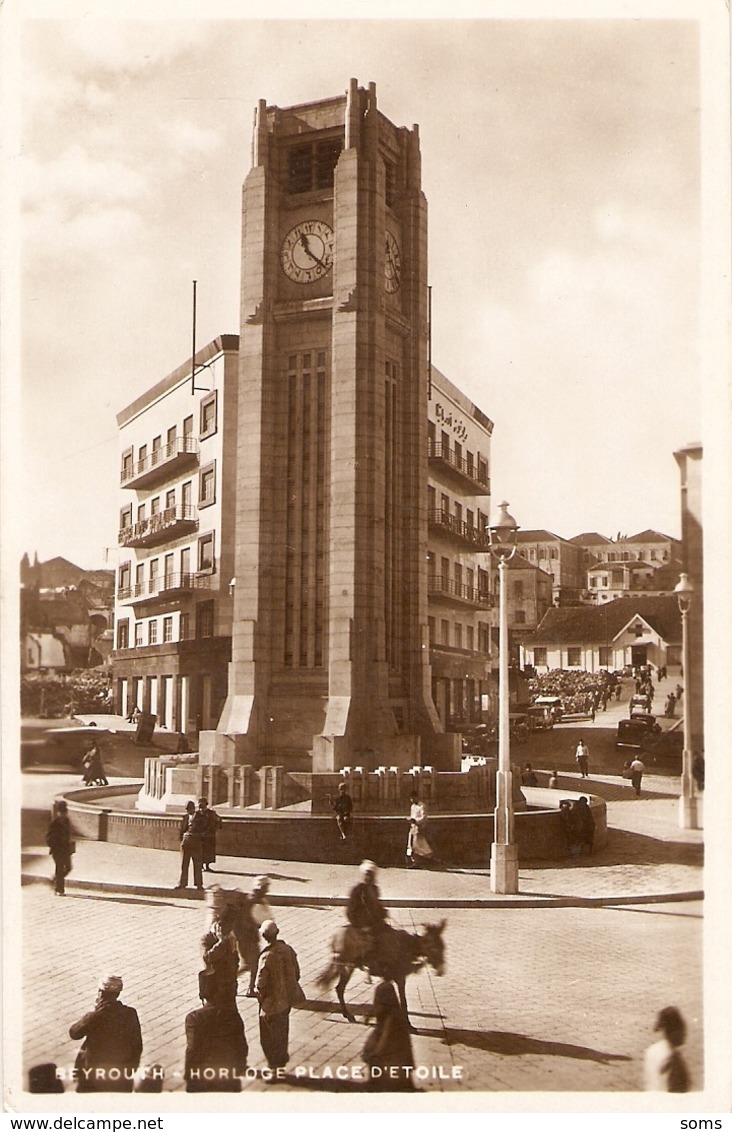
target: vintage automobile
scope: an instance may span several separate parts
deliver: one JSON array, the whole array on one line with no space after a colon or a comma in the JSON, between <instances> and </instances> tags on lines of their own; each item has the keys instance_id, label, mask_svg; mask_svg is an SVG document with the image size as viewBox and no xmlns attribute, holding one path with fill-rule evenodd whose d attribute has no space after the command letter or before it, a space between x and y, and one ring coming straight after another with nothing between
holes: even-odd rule
<instances>
[{"instance_id":1,"label":"vintage automobile","mask_svg":"<svg viewBox=\"0 0 732 1132\"><path fill-rule=\"evenodd\" d=\"M651 703L650 697L643 695L635 695L630 698L629 709L631 717L639 713L650 713Z\"/></svg>"},{"instance_id":2,"label":"vintage automobile","mask_svg":"<svg viewBox=\"0 0 732 1132\"><path fill-rule=\"evenodd\" d=\"M552 729L554 725L554 716L551 707L544 705L535 704L527 708L526 714L529 731Z\"/></svg>"},{"instance_id":3,"label":"vintage automobile","mask_svg":"<svg viewBox=\"0 0 732 1132\"><path fill-rule=\"evenodd\" d=\"M552 718L555 723L562 719L563 711L563 703L561 698L557 696L542 695L534 697L533 707L541 707L550 711Z\"/></svg>"},{"instance_id":4,"label":"vintage automobile","mask_svg":"<svg viewBox=\"0 0 732 1132\"><path fill-rule=\"evenodd\" d=\"M637 749L644 749L644 743L651 737L659 735L662 729L653 715L640 715L619 721L617 726L616 747L627 747Z\"/></svg>"}]
</instances>

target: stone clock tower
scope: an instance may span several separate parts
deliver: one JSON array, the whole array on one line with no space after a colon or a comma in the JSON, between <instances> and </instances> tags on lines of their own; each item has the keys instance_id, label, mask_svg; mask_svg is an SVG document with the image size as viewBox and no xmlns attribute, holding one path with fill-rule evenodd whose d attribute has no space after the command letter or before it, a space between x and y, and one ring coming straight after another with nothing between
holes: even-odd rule
<instances>
[{"instance_id":1,"label":"stone clock tower","mask_svg":"<svg viewBox=\"0 0 732 1132\"><path fill-rule=\"evenodd\" d=\"M237 469L235 604L228 697L215 739L215 762L283 765L289 770L332 771L345 765L454 766L456 736L444 735L431 698L427 620L427 418L428 358L427 209L421 186L418 130L395 127L378 111L374 84L364 90L353 79L345 96L283 109L259 103L255 116L252 168L244 183Z\"/></svg>"}]
</instances>

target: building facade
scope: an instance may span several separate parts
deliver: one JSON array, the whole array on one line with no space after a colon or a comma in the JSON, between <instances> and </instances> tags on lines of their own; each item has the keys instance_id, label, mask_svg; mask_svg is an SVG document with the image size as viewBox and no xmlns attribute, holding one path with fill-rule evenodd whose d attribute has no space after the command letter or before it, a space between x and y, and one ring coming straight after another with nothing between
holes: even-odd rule
<instances>
[{"instance_id":1,"label":"building facade","mask_svg":"<svg viewBox=\"0 0 732 1132\"><path fill-rule=\"evenodd\" d=\"M539 672L556 669L587 671L618 671L624 668L649 665L656 669L663 666L668 667L670 675L678 676L681 665L681 622L676 595L648 596L640 595L624 597L597 607L552 608L547 612L535 633L528 635L522 646L522 666L532 665Z\"/></svg>"},{"instance_id":2,"label":"building facade","mask_svg":"<svg viewBox=\"0 0 732 1132\"><path fill-rule=\"evenodd\" d=\"M115 610L115 637L112 658L115 710L124 716L136 709L156 715L160 726L188 734L216 726L225 697L230 656L234 577L233 544L228 534L234 519L236 491L235 465L238 347L237 336L221 336L196 353L195 365L183 364L117 415L121 444L118 571Z\"/></svg>"},{"instance_id":3,"label":"building facade","mask_svg":"<svg viewBox=\"0 0 732 1132\"><path fill-rule=\"evenodd\" d=\"M490 586L490 558L487 528L490 486L490 441L494 423L433 366L428 404L428 474L427 497L428 540L428 620L433 700L444 728L459 731L461 726L481 721L481 705L490 693L490 627L493 602Z\"/></svg>"},{"instance_id":4,"label":"building facade","mask_svg":"<svg viewBox=\"0 0 732 1132\"><path fill-rule=\"evenodd\" d=\"M547 530L519 530L517 536L517 551L531 564L552 576L552 603L557 606L578 604L585 586L585 577L582 547Z\"/></svg>"}]
</instances>

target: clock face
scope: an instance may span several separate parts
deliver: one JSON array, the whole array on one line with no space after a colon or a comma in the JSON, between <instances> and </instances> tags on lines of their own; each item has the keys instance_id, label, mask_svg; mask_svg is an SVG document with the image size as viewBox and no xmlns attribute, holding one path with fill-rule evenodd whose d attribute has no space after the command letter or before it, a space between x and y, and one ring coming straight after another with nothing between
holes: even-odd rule
<instances>
[{"instance_id":1,"label":"clock face","mask_svg":"<svg viewBox=\"0 0 732 1132\"><path fill-rule=\"evenodd\" d=\"M294 226L285 237L281 249L281 265L287 277L299 284L309 284L327 275L333 267L333 231L325 222L318 220L305 220Z\"/></svg>"},{"instance_id":2,"label":"clock face","mask_svg":"<svg viewBox=\"0 0 732 1132\"><path fill-rule=\"evenodd\" d=\"M400 286L402 269L401 260L401 255L398 244L395 237L387 229L386 233L385 250L385 288L388 293L395 293Z\"/></svg>"}]
</instances>

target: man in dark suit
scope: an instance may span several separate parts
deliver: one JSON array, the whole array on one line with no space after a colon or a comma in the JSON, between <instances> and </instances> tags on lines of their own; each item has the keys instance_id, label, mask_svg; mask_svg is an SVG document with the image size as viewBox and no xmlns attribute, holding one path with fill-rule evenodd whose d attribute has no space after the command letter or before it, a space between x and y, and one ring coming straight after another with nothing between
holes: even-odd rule
<instances>
[{"instance_id":1,"label":"man in dark suit","mask_svg":"<svg viewBox=\"0 0 732 1132\"><path fill-rule=\"evenodd\" d=\"M135 1073L139 1066L143 1045L139 1020L136 1010L117 1001L124 984L119 976L109 976L100 982L94 1009L70 1027L69 1034L72 1039L85 1039L76 1059L77 1081L77 1092L132 1092Z\"/></svg>"},{"instance_id":2,"label":"man in dark suit","mask_svg":"<svg viewBox=\"0 0 732 1132\"><path fill-rule=\"evenodd\" d=\"M243 1022L236 1008L218 1005L208 997L206 989L202 993L205 1002L202 1007L189 1013L185 1019L186 1047L184 1074L187 1092L238 1092L241 1088L241 1078L247 1067L248 1046Z\"/></svg>"}]
</instances>

